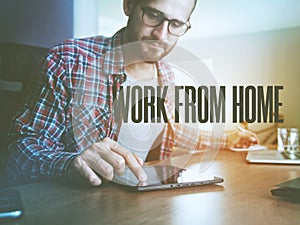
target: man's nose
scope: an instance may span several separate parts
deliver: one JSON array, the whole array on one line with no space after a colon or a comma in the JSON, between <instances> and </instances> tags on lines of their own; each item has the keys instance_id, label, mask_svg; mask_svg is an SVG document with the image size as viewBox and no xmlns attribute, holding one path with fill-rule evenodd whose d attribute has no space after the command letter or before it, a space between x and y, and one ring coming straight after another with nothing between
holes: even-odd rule
<instances>
[{"instance_id":1,"label":"man's nose","mask_svg":"<svg viewBox=\"0 0 300 225\"><path fill-rule=\"evenodd\" d=\"M165 20L163 23L158 26L153 28L152 34L155 38L157 40L163 41L167 40L168 32L169 34L168 28L168 24L169 22Z\"/></svg>"}]
</instances>

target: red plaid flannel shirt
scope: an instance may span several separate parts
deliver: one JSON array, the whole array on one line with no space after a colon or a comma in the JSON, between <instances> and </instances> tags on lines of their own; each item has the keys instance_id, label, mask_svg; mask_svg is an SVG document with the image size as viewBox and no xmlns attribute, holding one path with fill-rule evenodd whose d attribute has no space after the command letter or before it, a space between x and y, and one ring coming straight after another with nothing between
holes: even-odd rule
<instances>
[{"instance_id":1,"label":"red plaid flannel shirt","mask_svg":"<svg viewBox=\"0 0 300 225\"><path fill-rule=\"evenodd\" d=\"M95 142L107 137L116 140L119 123L114 119L113 98L126 78L124 72L122 55L120 51L113 51L121 45L121 30L110 38L100 36L82 39L70 39L50 49L43 66L39 88L39 96L32 96L29 101L15 119L12 126L11 135L14 139L9 146L10 156L7 166L8 171L13 179L38 179L42 177L65 175L69 164L73 158ZM185 147L192 149L204 148L210 143L209 136L202 132L194 131L174 123L172 97L168 98L165 103L169 122L165 126L160 152L160 158L164 159L170 155L174 146ZM167 63L157 62L158 74L162 85L174 86L174 75ZM222 145L226 145L226 141L222 141Z\"/></svg>"}]
</instances>

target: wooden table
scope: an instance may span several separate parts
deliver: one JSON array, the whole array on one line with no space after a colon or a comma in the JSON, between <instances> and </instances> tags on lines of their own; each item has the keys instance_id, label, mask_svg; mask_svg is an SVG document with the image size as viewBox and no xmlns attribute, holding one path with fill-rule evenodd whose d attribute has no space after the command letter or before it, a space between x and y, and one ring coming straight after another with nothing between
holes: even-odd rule
<instances>
[{"instance_id":1,"label":"wooden table","mask_svg":"<svg viewBox=\"0 0 300 225\"><path fill-rule=\"evenodd\" d=\"M211 173L223 177L225 181L220 185L212 185L179 189L139 193L127 191L112 183L107 183L100 187L90 187L71 184L52 182L43 182L13 187L21 192L25 211L24 216L19 220L10 223L10 224L43 225L65 225L134 224L155 224L159 225L168 224L172 225L211 224L227 224L231 225L252 224L258 225L263 224L276 224L285 225L300 224L300 204L273 197L270 192L274 185L300 176L300 166L284 165L270 165L248 164L245 160L246 152L239 152L221 151L209 169ZM196 168L196 164L199 160L199 155L195 154L192 158L190 164L192 168Z\"/></svg>"}]
</instances>

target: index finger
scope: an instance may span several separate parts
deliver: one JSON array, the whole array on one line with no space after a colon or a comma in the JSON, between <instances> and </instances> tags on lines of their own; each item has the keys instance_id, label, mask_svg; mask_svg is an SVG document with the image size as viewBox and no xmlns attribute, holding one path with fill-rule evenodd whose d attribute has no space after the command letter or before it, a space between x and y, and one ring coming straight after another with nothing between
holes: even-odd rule
<instances>
[{"instance_id":1,"label":"index finger","mask_svg":"<svg viewBox=\"0 0 300 225\"><path fill-rule=\"evenodd\" d=\"M119 144L113 140L108 138L104 140L107 141L110 143L111 150L122 156L125 160L125 162L128 167L140 181L145 181L147 180L147 176L141 165L136 158L130 151Z\"/></svg>"}]
</instances>

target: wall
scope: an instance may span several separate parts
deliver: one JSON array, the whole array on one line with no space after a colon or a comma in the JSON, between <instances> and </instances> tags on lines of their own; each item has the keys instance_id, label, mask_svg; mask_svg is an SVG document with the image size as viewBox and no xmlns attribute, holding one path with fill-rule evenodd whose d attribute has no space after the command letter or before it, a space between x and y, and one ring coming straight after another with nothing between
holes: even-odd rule
<instances>
[{"instance_id":1,"label":"wall","mask_svg":"<svg viewBox=\"0 0 300 225\"><path fill-rule=\"evenodd\" d=\"M84 37L97 35L98 31L99 15L99 10L101 1L97 0L74 0L74 37L81 38L79 37Z\"/></svg>"},{"instance_id":2,"label":"wall","mask_svg":"<svg viewBox=\"0 0 300 225\"><path fill-rule=\"evenodd\" d=\"M98 32L103 35L107 36L111 36L118 30L126 26L127 22L128 19L123 10L123 1L121 0L117 0L113 1L101 1L98 10L99 19L98 20L99 23L98 28ZM113 9L115 10L110 10Z\"/></svg>"},{"instance_id":3,"label":"wall","mask_svg":"<svg viewBox=\"0 0 300 225\"><path fill-rule=\"evenodd\" d=\"M283 126L294 127L300 128L300 108L299 104L300 94L300 90L299 86L300 82L300 28L288 29L250 34L189 41L190 42L182 42L181 45L192 51L201 58L209 58L213 60L214 74L219 84L226 85L227 90L233 85L283 85L285 89L281 92L280 99L283 103L280 113L283 113L285 118ZM231 118L231 96L226 97L228 105L228 117ZM261 128L264 124L257 124L256 127Z\"/></svg>"},{"instance_id":4,"label":"wall","mask_svg":"<svg viewBox=\"0 0 300 225\"><path fill-rule=\"evenodd\" d=\"M0 41L6 41L17 42L34 45L45 47L49 47L62 41L67 38L73 37L73 0L24 0L1 0L0 5L0 24L1 30L0 37Z\"/></svg>"}]
</instances>

